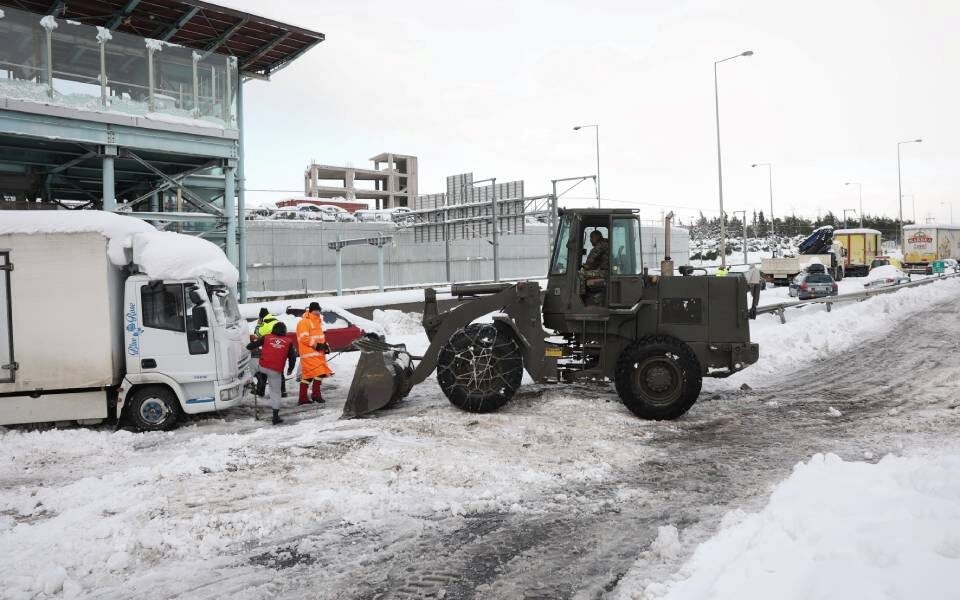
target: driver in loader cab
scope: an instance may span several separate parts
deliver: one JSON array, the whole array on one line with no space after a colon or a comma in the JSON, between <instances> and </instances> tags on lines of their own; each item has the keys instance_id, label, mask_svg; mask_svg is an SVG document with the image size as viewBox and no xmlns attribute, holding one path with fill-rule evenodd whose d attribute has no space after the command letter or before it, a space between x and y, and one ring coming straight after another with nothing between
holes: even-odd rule
<instances>
[{"instance_id":1,"label":"driver in loader cab","mask_svg":"<svg viewBox=\"0 0 960 600\"><path fill-rule=\"evenodd\" d=\"M604 289L609 270L610 254L610 248L609 243L597 229L590 233L590 240L592 247L579 272L580 288L580 294L583 298L585 304L602 306L604 302Z\"/></svg>"}]
</instances>

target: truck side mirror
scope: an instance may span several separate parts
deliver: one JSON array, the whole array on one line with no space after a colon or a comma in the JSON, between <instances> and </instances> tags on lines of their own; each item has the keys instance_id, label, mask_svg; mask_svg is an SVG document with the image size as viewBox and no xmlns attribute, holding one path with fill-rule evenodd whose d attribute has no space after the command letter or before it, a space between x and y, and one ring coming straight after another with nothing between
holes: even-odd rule
<instances>
[{"instance_id":1,"label":"truck side mirror","mask_svg":"<svg viewBox=\"0 0 960 600\"><path fill-rule=\"evenodd\" d=\"M208 320L205 308L196 305L191 312L191 325L193 330L200 330L208 326Z\"/></svg>"}]
</instances>

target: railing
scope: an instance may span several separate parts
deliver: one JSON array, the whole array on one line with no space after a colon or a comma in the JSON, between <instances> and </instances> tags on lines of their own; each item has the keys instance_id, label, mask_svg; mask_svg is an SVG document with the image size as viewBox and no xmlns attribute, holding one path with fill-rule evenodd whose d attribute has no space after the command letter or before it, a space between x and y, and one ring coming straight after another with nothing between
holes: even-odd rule
<instances>
[{"instance_id":1,"label":"railing","mask_svg":"<svg viewBox=\"0 0 960 600\"><path fill-rule=\"evenodd\" d=\"M946 279L958 277L960 273L953 273L934 276L902 284L882 287L844 294L842 295L779 303L758 307L757 314L776 314L782 324L786 323L785 313L786 309L803 307L814 304L825 304L829 313L833 304L846 302L861 301L876 295L895 292L904 289L925 285Z\"/></svg>"},{"instance_id":2,"label":"railing","mask_svg":"<svg viewBox=\"0 0 960 600\"><path fill-rule=\"evenodd\" d=\"M189 125L237 128L236 111L238 76L235 58L213 53L201 53L173 44L86 25L76 22L4 7L4 15L0 20L0 97L15 101L48 104L80 110L149 117ZM165 120L154 115L167 115Z\"/></svg>"}]
</instances>

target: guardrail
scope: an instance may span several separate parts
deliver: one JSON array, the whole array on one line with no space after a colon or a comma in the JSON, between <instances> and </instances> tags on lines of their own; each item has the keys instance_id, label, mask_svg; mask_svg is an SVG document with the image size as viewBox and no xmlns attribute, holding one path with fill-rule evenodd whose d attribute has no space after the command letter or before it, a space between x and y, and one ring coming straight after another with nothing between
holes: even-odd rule
<instances>
[{"instance_id":1,"label":"guardrail","mask_svg":"<svg viewBox=\"0 0 960 600\"><path fill-rule=\"evenodd\" d=\"M861 301L876 295L895 292L902 289L916 287L960 276L960 272L928 277L923 279L902 284L871 289L834 296L797 301L779 303L758 307L757 314L776 314L782 324L786 323L785 314L786 309L793 308L800 308L813 304L825 304L829 313L833 304L854 301Z\"/></svg>"}]
</instances>

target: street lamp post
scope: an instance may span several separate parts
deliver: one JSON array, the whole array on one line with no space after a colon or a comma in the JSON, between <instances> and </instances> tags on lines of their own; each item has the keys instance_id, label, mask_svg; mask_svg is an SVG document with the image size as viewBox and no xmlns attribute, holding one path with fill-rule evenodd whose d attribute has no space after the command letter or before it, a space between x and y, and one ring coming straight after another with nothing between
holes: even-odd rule
<instances>
[{"instance_id":1,"label":"street lamp post","mask_svg":"<svg viewBox=\"0 0 960 600\"><path fill-rule=\"evenodd\" d=\"M599 209L601 204L600 185L600 163L599 140L599 124L592 124L588 125L578 125L573 127L574 132L584 128L595 128L595 138L596 158L597 166L596 170L597 174L596 180L597 206Z\"/></svg>"},{"instance_id":2,"label":"street lamp post","mask_svg":"<svg viewBox=\"0 0 960 600\"><path fill-rule=\"evenodd\" d=\"M748 255L748 246L746 212L746 210L742 210L738 211L732 211L735 217L738 213L742 215L743 248L744 264L749 264Z\"/></svg>"},{"instance_id":3,"label":"street lamp post","mask_svg":"<svg viewBox=\"0 0 960 600\"><path fill-rule=\"evenodd\" d=\"M761 166L766 166L768 170L769 197L770 205L770 233L771 237L775 235L774 219L773 212L772 174L772 164L768 162L769 163L756 163L752 165L752 169Z\"/></svg>"},{"instance_id":4,"label":"street lamp post","mask_svg":"<svg viewBox=\"0 0 960 600\"><path fill-rule=\"evenodd\" d=\"M952 225L954 221L953 222L952 202L945 201L941 202L941 206L946 205L949 207L950 220L950 224Z\"/></svg>"},{"instance_id":5,"label":"street lamp post","mask_svg":"<svg viewBox=\"0 0 960 600\"><path fill-rule=\"evenodd\" d=\"M912 140L902 141L897 143L897 156L898 178L898 195L899 217L899 229L900 247L903 248L903 217L902 202L903 196L901 178L901 152L900 148L903 144L914 143L918 143L922 142L922 139Z\"/></svg>"},{"instance_id":6,"label":"street lamp post","mask_svg":"<svg viewBox=\"0 0 960 600\"><path fill-rule=\"evenodd\" d=\"M720 244L721 264L722 268L726 266L726 245L725 240L726 230L724 218L723 199L722 170L722 163L720 135L719 105L718 94L718 71L717 66L721 63L741 57L752 56L754 52L749 50L736 55L723 59L714 62L715 104L716 130L718 163L718 181L719 197L720 219Z\"/></svg>"},{"instance_id":7,"label":"street lamp post","mask_svg":"<svg viewBox=\"0 0 960 600\"><path fill-rule=\"evenodd\" d=\"M847 186L854 185L858 186L858 190L859 202L860 226L862 229L864 225L863 218L862 195L862 184L859 182L847 182L843 185Z\"/></svg>"}]
</instances>

